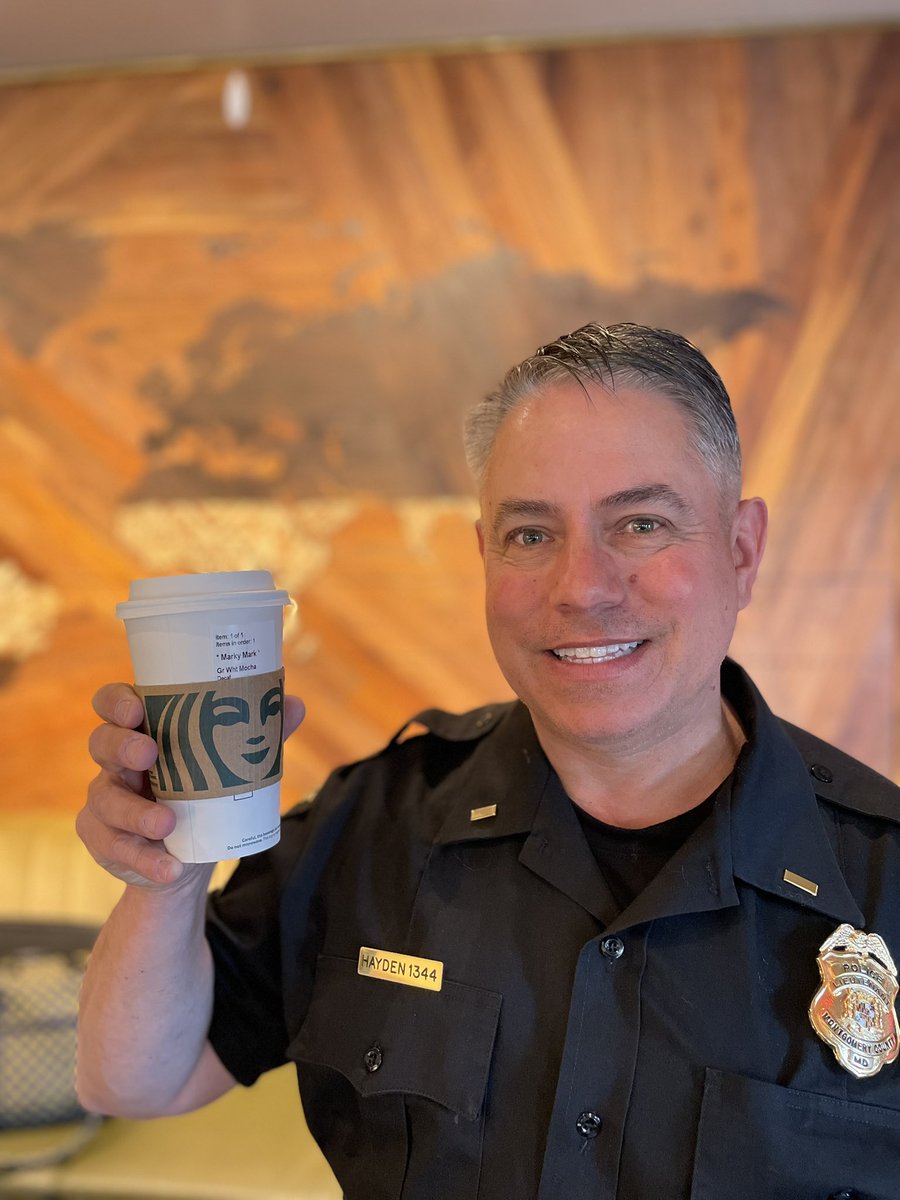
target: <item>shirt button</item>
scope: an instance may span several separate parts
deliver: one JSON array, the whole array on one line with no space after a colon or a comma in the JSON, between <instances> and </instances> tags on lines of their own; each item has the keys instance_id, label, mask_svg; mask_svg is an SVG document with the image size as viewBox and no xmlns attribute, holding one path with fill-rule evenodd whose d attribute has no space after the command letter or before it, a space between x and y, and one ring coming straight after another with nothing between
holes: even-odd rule
<instances>
[{"instance_id":1,"label":"shirt button","mask_svg":"<svg viewBox=\"0 0 900 1200\"><path fill-rule=\"evenodd\" d=\"M834 778L833 774L830 769L820 764L814 763L809 768L811 775L817 780L823 783L832 783Z\"/></svg>"},{"instance_id":2,"label":"shirt button","mask_svg":"<svg viewBox=\"0 0 900 1200\"><path fill-rule=\"evenodd\" d=\"M376 1073L380 1068L383 1061L383 1053L381 1048L376 1042L366 1051L363 1059L365 1068L368 1073Z\"/></svg>"},{"instance_id":3,"label":"shirt button","mask_svg":"<svg viewBox=\"0 0 900 1200\"><path fill-rule=\"evenodd\" d=\"M597 1136L602 1126L602 1118L597 1114L592 1111L585 1111L580 1114L576 1122L576 1129L581 1136L586 1139L592 1139Z\"/></svg>"},{"instance_id":4,"label":"shirt button","mask_svg":"<svg viewBox=\"0 0 900 1200\"><path fill-rule=\"evenodd\" d=\"M625 948L624 943L620 937L612 935L603 938L600 943L600 949L602 954L607 958L611 960L616 960L622 957Z\"/></svg>"},{"instance_id":5,"label":"shirt button","mask_svg":"<svg viewBox=\"0 0 900 1200\"><path fill-rule=\"evenodd\" d=\"M858 1194L854 1189L840 1189L830 1194L827 1200L857 1200Z\"/></svg>"}]
</instances>

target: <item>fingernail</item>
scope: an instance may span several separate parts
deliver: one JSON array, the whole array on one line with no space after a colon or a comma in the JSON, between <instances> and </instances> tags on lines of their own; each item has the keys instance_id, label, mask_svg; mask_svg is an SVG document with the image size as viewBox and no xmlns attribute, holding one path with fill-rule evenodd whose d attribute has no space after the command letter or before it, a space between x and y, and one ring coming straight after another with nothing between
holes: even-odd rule
<instances>
[{"instance_id":1,"label":"fingernail","mask_svg":"<svg viewBox=\"0 0 900 1200\"><path fill-rule=\"evenodd\" d=\"M115 719L118 724L125 725L130 724L130 715L133 711L131 700L122 700L116 706L114 712Z\"/></svg>"},{"instance_id":2,"label":"fingernail","mask_svg":"<svg viewBox=\"0 0 900 1200\"><path fill-rule=\"evenodd\" d=\"M180 861L172 859L168 860L163 859L158 866L158 878L163 882L175 882L180 876L183 871L183 865Z\"/></svg>"},{"instance_id":3,"label":"fingernail","mask_svg":"<svg viewBox=\"0 0 900 1200\"><path fill-rule=\"evenodd\" d=\"M123 746L123 757L133 766L139 768L143 762L145 756L143 746L143 741L139 738L135 737L126 741Z\"/></svg>"}]
</instances>

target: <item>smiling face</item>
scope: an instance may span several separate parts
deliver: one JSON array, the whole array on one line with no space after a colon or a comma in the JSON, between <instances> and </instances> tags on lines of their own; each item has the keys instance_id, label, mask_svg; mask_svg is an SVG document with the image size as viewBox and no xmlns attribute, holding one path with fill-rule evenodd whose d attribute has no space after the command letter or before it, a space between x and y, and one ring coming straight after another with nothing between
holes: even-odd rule
<instances>
[{"instance_id":1,"label":"smiling face","mask_svg":"<svg viewBox=\"0 0 900 1200\"><path fill-rule=\"evenodd\" d=\"M485 564L487 624L494 652L507 681L529 708L545 750L570 746L623 751L646 749L674 737L703 746L722 725L718 670L731 640L737 613L748 602L765 541L765 508L761 501L746 501L730 513L714 480L691 446L685 418L677 403L658 393L629 390L610 393L597 384L568 382L546 386L508 415L499 429L483 482L479 539Z\"/></svg>"},{"instance_id":2,"label":"smiling face","mask_svg":"<svg viewBox=\"0 0 900 1200\"><path fill-rule=\"evenodd\" d=\"M281 750L283 683L269 689L261 697L258 704L249 702L243 696L229 694L228 681L205 692L201 703L200 730L204 748L218 772L221 784L228 786L253 780L259 781L277 774L280 770ZM223 732L234 726L242 726L239 737L223 736Z\"/></svg>"}]
</instances>

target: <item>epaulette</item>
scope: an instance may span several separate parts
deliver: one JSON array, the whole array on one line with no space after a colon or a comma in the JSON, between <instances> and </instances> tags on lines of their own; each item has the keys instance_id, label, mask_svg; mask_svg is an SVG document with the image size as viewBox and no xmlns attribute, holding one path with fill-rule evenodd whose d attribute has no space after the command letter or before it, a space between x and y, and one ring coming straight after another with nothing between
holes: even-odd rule
<instances>
[{"instance_id":1,"label":"epaulette","mask_svg":"<svg viewBox=\"0 0 900 1200\"><path fill-rule=\"evenodd\" d=\"M427 733L451 742L461 742L477 740L489 733L514 706L515 702L507 702L499 704L484 706L460 714L456 714L434 708L422 711L405 724L391 740L391 744L399 744L413 737Z\"/></svg>"},{"instance_id":2,"label":"epaulette","mask_svg":"<svg viewBox=\"0 0 900 1200\"><path fill-rule=\"evenodd\" d=\"M900 824L900 788L890 780L851 756L805 730L782 721L783 727L797 747L806 763L817 795L843 808Z\"/></svg>"}]
</instances>

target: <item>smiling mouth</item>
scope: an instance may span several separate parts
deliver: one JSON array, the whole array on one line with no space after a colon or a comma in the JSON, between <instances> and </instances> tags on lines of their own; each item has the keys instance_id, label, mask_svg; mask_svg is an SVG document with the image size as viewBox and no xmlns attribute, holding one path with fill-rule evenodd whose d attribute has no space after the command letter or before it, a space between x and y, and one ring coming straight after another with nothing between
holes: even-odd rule
<instances>
[{"instance_id":1,"label":"smiling mouth","mask_svg":"<svg viewBox=\"0 0 900 1200\"><path fill-rule=\"evenodd\" d=\"M550 650L550 652L558 661L584 664L598 664L630 655L645 643L640 640L636 641L612 644L600 646L570 647Z\"/></svg>"},{"instance_id":2,"label":"smiling mouth","mask_svg":"<svg viewBox=\"0 0 900 1200\"><path fill-rule=\"evenodd\" d=\"M263 762L269 752L269 748L265 747L260 751L243 754L241 757L251 765L257 765Z\"/></svg>"}]
</instances>

